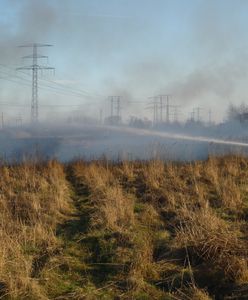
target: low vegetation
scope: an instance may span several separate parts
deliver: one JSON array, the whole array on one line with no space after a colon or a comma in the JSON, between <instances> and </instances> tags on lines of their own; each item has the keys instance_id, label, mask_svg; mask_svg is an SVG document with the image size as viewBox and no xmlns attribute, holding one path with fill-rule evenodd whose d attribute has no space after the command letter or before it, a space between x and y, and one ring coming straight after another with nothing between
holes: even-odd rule
<instances>
[{"instance_id":1,"label":"low vegetation","mask_svg":"<svg viewBox=\"0 0 248 300\"><path fill-rule=\"evenodd\" d=\"M139 300L152 299L178 300L239 299L248 299L248 159L241 156L227 156L225 157L211 157L206 161L187 163L177 163L157 161L113 162L102 160L87 162L78 160L69 164L63 165L55 161L43 162L28 162L17 165L4 165L0 167L0 299L135 299Z\"/></svg>"}]
</instances>

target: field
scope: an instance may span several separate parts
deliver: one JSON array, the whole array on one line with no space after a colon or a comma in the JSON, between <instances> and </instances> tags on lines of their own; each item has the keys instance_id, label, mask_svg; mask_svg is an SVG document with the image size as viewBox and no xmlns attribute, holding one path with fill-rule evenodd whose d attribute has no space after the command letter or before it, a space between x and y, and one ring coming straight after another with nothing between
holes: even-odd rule
<instances>
[{"instance_id":1,"label":"field","mask_svg":"<svg viewBox=\"0 0 248 300\"><path fill-rule=\"evenodd\" d=\"M158 160L112 162L105 159L88 162L79 160L64 164L52 160L44 162L28 162L12 165L1 165L0 173L0 299L7 299L135 299L140 300L157 299L174 300L248 299L248 159L241 156L227 156L223 157L211 157L207 160L190 163L163 162Z\"/></svg>"},{"instance_id":2,"label":"field","mask_svg":"<svg viewBox=\"0 0 248 300\"><path fill-rule=\"evenodd\" d=\"M57 159L62 162L67 162L72 160L76 157L82 157L86 160L96 160L104 156L110 160L148 160L155 159L181 161L203 160L207 159L209 155L222 155L237 154L247 155L247 130L243 129L245 132L232 132L230 128L220 131L215 132L207 131L208 127L205 132L183 131L174 131L168 127L166 130L148 130L123 126L77 125L71 125L65 126L65 124L50 126L41 124L36 127L11 128L0 131L0 159L10 162L19 162L28 157L40 157L53 160Z\"/></svg>"}]
</instances>

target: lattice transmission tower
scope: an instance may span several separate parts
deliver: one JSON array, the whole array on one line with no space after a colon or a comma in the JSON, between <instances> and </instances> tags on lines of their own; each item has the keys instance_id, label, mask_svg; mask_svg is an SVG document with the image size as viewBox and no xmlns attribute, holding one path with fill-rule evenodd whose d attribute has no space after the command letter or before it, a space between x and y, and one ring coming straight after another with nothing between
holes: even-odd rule
<instances>
[{"instance_id":1,"label":"lattice transmission tower","mask_svg":"<svg viewBox=\"0 0 248 300\"><path fill-rule=\"evenodd\" d=\"M48 56L46 56L38 54L38 48L43 47L49 47L53 46L49 44L34 43L30 43L32 44L27 44L19 46L20 47L25 47L32 48L34 52L30 55L25 56L22 58L28 59L32 59L32 64L28 66L17 68L17 70L32 70L32 89L31 110L31 122L34 123L38 123L39 117L39 112L38 91L38 75L39 71L46 70L55 70L55 68L39 65L38 60L42 58L47 58L48 60Z\"/></svg>"}]
</instances>

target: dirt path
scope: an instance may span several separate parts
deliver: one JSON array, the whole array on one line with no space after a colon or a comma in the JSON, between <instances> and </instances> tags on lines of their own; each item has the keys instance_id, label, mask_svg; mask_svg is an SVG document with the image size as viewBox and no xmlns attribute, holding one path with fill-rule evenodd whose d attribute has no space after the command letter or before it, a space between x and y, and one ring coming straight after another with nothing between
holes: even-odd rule
<instances>
[{"instance_id":1,"label":"dirt path","mask_svg":"<svg viewBox=\"0 0 248 300\"><path fill-rule=\"evenodd\" d=\"M88 231L89 223L90 209L87 198L87 192L85 188L78 184L73 174L72 170L69 167L66 171L67 175L67 180L71 190L72 208L72 213L65 216L65 222L59 225L57 229L56 235L62 246L61 256L57 257L58 265L53 271L57 281L52 288L48 289L48 295L49 299L55 299L59 300L68 299L84 299L82 290L83 286L87 285L89 268L86 262L88 258L89 254L84 244L80 242L84 235Z\"/></svg>"}]
</instances>

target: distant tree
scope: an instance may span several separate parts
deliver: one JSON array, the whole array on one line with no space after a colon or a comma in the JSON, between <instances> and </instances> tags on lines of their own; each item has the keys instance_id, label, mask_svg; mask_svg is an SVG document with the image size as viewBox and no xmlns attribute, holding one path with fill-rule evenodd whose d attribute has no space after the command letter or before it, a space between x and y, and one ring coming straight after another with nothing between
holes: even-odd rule
<instances>
[{"instance_id":1,"label":"distant tree","mask_svg":"<svg viewBox=\"0 0 248 300\"><path fill-rule=\"evenodd\" d=\"M149 120L145 118L146 119L142 119L135 117L131 116L129 122L129 126L139 128L147 128L151 127L151 121L149 121Z\"/></svg>"},{"instance_id":2,"label":"distant tree","mask_svg":"<svg viewBox=\"0 0 248 300\"><path fill-rule=\"evenodd\" d=\"M237 105L237 106L233 104L230 104L227 111L227 117L228 121L238 120L239 121L243 119L243 116L248 114L248 105L244 103L240 104L242 105Z\"/></svg>"}]
</instances>

